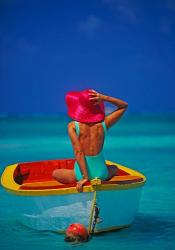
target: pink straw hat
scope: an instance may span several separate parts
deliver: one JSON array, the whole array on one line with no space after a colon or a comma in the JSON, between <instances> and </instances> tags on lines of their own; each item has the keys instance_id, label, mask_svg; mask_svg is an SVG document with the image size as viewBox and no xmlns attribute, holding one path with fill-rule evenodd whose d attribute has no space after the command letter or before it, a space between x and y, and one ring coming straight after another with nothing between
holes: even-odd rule
<instances>
[{"instance_id":1,"label":"pink straw hat","mask_svg":"<svg viewBox=\"0 0 175 250\"><path fill-rule=\"evenodd\" d=\"M94 123L103 121L105 117L105 113L104 104L105 103L101 102L95 105L93 100L89 100L89 91L91 90L82 90L84 91L74 92L68 92L66 95L66 101L68 109L68 115L74 120L84 123Z\"/></svg>"}]
</instances>

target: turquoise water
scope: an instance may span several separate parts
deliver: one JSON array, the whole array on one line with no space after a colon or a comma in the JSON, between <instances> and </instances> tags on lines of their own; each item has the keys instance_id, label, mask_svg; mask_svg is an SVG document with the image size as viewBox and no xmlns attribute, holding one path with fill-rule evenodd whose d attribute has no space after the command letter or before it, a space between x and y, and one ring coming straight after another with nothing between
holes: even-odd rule
<instances>
[{"instance_id":1,"label":"turquoise water","mask_svg":"<svg viewBox=\"0 0 175 250\"><path fill-rule=\"evenodd\" d=\"M135 250L140 249L175 249L175 162L175 115L165 115L127 115L114 127L109 132L106 139L105 148L106 159L117 162L140 171L145 174L148 180L143 190L139 209L133 225L129 228L121 230L117 232L106 233L95 237L89 242L75 246L69 244L64 242L64 235L60 235L52 232L41 232L30 229L17 222L13 210L13 206L6 192L0 187L1 206L0 207L0 249L14 250L45 249L61 250L64 249L118 249L122 250L125 249ZM38 117L29 117L0 117L0 174L7 165L18 162L48 159L68 158L73 156L72 148L67 135L67 125L68 119L63 115L57 116L53 116Z\"/></svg>"}]
</instances>

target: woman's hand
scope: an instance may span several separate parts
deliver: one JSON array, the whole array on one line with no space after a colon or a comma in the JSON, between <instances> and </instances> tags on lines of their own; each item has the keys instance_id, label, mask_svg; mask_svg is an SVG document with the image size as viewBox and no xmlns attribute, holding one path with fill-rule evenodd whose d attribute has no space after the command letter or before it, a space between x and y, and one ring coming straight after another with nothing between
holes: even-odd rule
<instances>
[{"instance_id":1,"label":"woman's hand","mask_svg":"<svg viewBox=\"0 0 175 250\"><path fill-rule=\"evenodd\" d=\"M79 181L78 180L76 187L76 188L78 192L82 192L83 191L83 187L88 180L89 179L83 179Z\"/></svg>"},{"instance_id":2,"label":"woman's hand","mask_svg":"<svg viewBox=\"0 0 175 250\"><path fill-rule=\"evenodd\" d=\"M103 95L92 89L93 90L89 90L89 97L90 95L89 100L94 101L94 103L95 105L100 103L102 101L102 97Z\"/></svg>"}]
</instances>

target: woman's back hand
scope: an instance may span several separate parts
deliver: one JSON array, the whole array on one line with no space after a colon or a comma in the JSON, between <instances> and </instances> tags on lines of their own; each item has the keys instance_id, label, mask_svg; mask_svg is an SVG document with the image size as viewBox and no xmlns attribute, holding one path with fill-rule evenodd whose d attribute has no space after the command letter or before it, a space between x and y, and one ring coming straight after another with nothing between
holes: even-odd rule
<instances>
[{"instance_id":1,"label":"woman's back hand","mask_svg":"<svg viewBox=\"0 0 175 250\"><path fill-rule=\"evenodd\" d=\"M89 179L83 179L79 181L78 180L76 187L76 188L78 192L82 192L83 191L83 187L88 180Z\"/></svg>"},{"instance_id":2,"label":"woman's back hand","mask_svg":"<svg viewBox=\"0 0 175 250\"><path fill-rule=\"evenodd\" d=\"M101 94L96 91L92 89L93 90L89 90L89 99L90 101L94 101L94 103L95 105L102 101L102 94Z\"/></svg>"}]
</instances>

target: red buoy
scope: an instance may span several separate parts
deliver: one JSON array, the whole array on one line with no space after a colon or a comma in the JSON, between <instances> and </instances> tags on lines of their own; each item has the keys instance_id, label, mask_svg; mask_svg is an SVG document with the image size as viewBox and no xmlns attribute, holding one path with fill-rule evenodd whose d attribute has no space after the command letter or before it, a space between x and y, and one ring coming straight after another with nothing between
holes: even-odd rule
<instances>
[{"instance_id":1,"label":"red buoy","mask_svg":"<svg viewBox=\"0 0 175 250\"><path fill-rule=\"evenodd\" d=\"M66 233L66 237L69 238L74 238L80 241L86 241L88 238L88 232L86 228L83 224L78 223L74 223L72 224L67 228Z\"/></svg>"}]
</instances>

